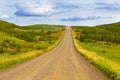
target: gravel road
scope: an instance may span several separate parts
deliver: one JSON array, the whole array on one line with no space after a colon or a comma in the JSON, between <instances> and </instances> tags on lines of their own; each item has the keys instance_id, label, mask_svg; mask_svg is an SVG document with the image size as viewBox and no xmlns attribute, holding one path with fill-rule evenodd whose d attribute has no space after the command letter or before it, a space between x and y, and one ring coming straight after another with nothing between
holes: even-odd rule
<instances>
[{"instance_id":1,"label":"gravel road","mask_svg":"<svg viewBox=\"0 0 120 80\"><path fill-rule=\"evenodd\" d=\"M80 55L79 54L74 47L74 46L71 34L70 28L67 27L63 38L58 46L54 49L44 54L39 57L35 58L31 60L29 60L13 67L9 69L5 70L1 72L0 73L0 80L105 80L104 78L97 69L93 66Z\"/></svg>"}]
</instances>

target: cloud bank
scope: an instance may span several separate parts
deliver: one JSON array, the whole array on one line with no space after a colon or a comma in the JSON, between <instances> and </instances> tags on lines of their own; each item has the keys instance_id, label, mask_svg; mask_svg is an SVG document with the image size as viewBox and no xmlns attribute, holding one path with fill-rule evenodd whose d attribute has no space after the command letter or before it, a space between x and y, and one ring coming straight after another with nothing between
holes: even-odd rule
<instances>
[{"instance_id":1,"label":"cloud bank","mask_svg":"<svg viewBox=\"0 0 120 80\"><path fill-rule=\"evenodd\" d=\"M120 21L120 1L118 0L82 0L46 0L10 0L0 0L1 5L0 6L0 19L2 20L6 20L12 22L16 24L21 25L39 24L54 24L71 25L91 25L104 24L116 22Z\"/></svg>"},{"instance_id":2,"label":"cloud bank","mask_svg":"<svg viewBox=\"0 0 120 80\"><path fill-rule=\"evenodd\" d=\"M63 19L60 19L60 21L81 21L94 20L101 19L105 19L105 17L96 16L98 17L93 16L91 17L76 17ZM113 17L106 17L110 19L111 18Z\"/></svg>"},{"instance_id":3,"label":"cloud bank","mask_svg":"<svg viewBox=\"0 0 120 80\"><path fill-rule=\"evenodd\" d=\"M37 17L38 16L42 17L43 15L43 17L48 16L50 16L54 14L60 13L60 11L54 9L54 8L51 4L46 2L47 1L41 1L40 3L30 2L31 3L26 3L21 5L21 4L16 5L17 11L16 10L15 15L20 16L27 16L25 17L33 16Z\"/></svg>"},{"instance_id":4,"label":"cloud bank","mask_svg":"<svg viewBox=\"0 0 120 80\"><path fill-rule=\"evenodd\" d=\"M119 3L113 2L115 3L96 3L97 7L96 8L98 9L109 10L113 11L112 10L116 11L120 11L120 3Z\"/></svg>"},{"instance_id":5,"label":"cloud bank","mask_svg":"<svg viewBox=\"0 0 120 80\"><path fill-rule=\"evenodd\" d=\"M73 8L77 8L79 7L72 4L60 3L58 3L55 5L49 2L45 1L41 1L37 3L36 2L32 2L21 4L15 4L15 6L17 9L17 10L14 14L18 16L27 17L48 17L54 15L60 14L65 12L67 9Z\"/></svg>"}]
</instances>

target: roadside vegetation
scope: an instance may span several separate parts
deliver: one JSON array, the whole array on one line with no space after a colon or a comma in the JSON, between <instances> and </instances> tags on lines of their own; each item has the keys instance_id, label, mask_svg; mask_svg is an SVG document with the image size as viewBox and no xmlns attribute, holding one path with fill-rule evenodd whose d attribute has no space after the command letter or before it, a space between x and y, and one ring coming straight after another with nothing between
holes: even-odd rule
<instances>
[{"instance_id":1,"label":"roadside vegetation","mask_svg":"<svg viewBox=\"0 0 120 80\"><path fill-rule=\"evenodd\" d=\"M92 27L88 27L84 26L80 27L76 26L72 27L72 33L74 41L75 46L77 49L81 54L82 55L94 65L109 79L112 80L120 80L120 23L115 23L113 24L103 25Z\"/></svg>"},{"instance_id":2,"label":"roadside vegetation","mask_svg":"<svg viewBox=\"0 0 120 80\"><path fill-rule=\"evenodd\" d=\"M16 64L20 63L24 61L40 55L47 51L48 51L56 46L60 41L61 40L64 33L64 26L56 25L39 25L23 26L18 26L12 23L7 22L3 21L0 20L0 70L10 67Z\"/></svg>"}]
</instances>

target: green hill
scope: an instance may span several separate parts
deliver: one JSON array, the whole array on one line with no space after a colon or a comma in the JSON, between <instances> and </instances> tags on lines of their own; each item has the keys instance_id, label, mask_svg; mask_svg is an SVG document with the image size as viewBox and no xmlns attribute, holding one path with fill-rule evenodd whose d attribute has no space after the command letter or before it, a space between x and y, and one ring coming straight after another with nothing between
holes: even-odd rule
<instances>
[{"instance_id":1,"label":"green hill","mask_svg":"<svg viewBox=\"0 0 120 80\"><path fill-rule=\"evenodd\" d=\"M20 28L18 26L12 23L11 23L4 21L0 20L0 32L4 32L8 34L11 34L13 29L16 28Z\"/></svg>"},{"instance_id":2,"label":"green hill","mask_svg":"<svg viewBox=\"0 0 120 80\"><path fill-rule=\"evenodd\" d=\"M40 55L44 52L49 50L55 47L59 42L62 38L64 32L64 28L63 26L55 25L39 25L23 26L19 26L15 25L15 24L0 20L0 70L3 69L7 68L13 65L20 63L24 61Z\"/></svg>"},{"instance_id":3,"label":"green hill","mask_svg":"<svg viewBox=\"0 0 120 80\"><path fill-rule=\"evenodd\" d=\"M50 30L58 30L62 28L63 30L64 28L64 26L60 25L48 25L42 24L38 24L36 25L24 26L22 26L22 28L28 30L26 29L37 30L47 30L45 29Z\"/></svg>"},{"instance_id":4,"label":"green hill","mask_svg":"<svg viewBox=\"0 0 120 80\"><path fill-rule=\"evenodd\" d=\"M15 24L0 20L0 53L18 53L30 51L40 49L45 49L49 46L53 44L57 41L60 36L61 33L63 32L64 28L63 26L51 25L39 25L23 26L19 26L15 25Z\"/></svg>"},{"instance_id":5,"label":"green hill","mask_svg":"<svg viewBox=\"0 0 120 80\"><path fill-rule=\"evenodd\" d=\"M108 80L120 80L120 22L116 23L102 25L91 27L82 26L72 27L73 30L74 42L77 49L81 54L82 55L94 65L106 76L107 76Z\"/></svg>"},{"instance_id":6,"label":"green hill","mask_svg":"<svg viewBox=\"0 0 120 80\"><path fill-rule=\"evenodd\" d=\"M74 27L72 28L76 30L75 31L79 33L80 34L82 34L77 36L76 37L76 38L83 42L88 41L90 42L95 41L105 41L114 43L119 44L120 42L120 21L119 23L115 23L111 24L102 25L91 27Z\"/></svg>"}]
</instances>

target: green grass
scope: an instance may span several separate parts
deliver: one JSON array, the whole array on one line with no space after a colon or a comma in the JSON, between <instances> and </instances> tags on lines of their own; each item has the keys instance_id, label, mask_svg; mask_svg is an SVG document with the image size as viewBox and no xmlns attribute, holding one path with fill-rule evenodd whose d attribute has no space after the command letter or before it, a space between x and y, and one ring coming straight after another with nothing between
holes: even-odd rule
<instances>
[{"instance_id":1,"label":"green grass","mask_svg":"<svg viewBox=\"0 0 120 80\"><path fill-rule=\"evenodd\" d=\"M76 34L73 30L72 32L73 37L74 41L74 44L79 53L86 58L88 60L100 70L108 79L113 80L120 80L120 57L119 53L120 55L120 51L119 48L120 50L120 45L117 45L117 46L114 44L108 45L104 44L105 42L100 43L102 42L91 43L85 42L81 42L76 39L75 40Z\"/></svg>"},{"instance_id":2,"label":"green grass","mask_svg":"<svg viewBox=\"0 0 120 80\"><path fill-rule=\"evenodd\" d=\"M13 40L17 42L21 42L19 43L23 42L22 43L26 42L26 41L18 39L19 38L8 36L7 34L0 32L0 42L6 39L12 40L13 42Z\"/></svg>"},{"instance_id":3,"label":"green grass","mask_svg":"<svg viewBox=\"0 0 120 80\"><path fill-rule=\"evenodd\" d=\"M1 21L0 19L0 70L7 68L8 68L14 65L22 62L27 60L38 56L45 52L46 52L54 48L59 43L62 38L65 28L65 27L58 25L39 25L23 26L18 26L12 23L7 22L5 21Z\"/></svg>"},{"instance_id":4,"label":"green grass","mask_svg":"<svg viewBox=\"0 0 120 80\"><path fill-rule=\"evenodd\" d=\"M13 55L12 55L5 53L0 55L0 70L2 70L10 67L14 65L22 62L27 60L38 56L42 54L44 52L41 50L39 51L33 51L19 54Z\"/></svg>"},{"instance_id":5,"label":"green grass","mask_svg":"<svg viewBox=\"0 0 120 80\"><path fill-rule=\"evenodd\" d=\"M46 47L46 49L36 50L31 51L33 50L29 51L28 51L24 53L14 54L16 55L8 53L0 54L0 70L2 70L10 67L15 65L16 64L20 63L29 59L39 56L44 53L52 49L58 45L61 40L64 33L64 31L63 31L59 33L58 32L59 36L58 39L55 41L54 42L52 45L48 44L46 45L46 43L47 42L42 41L44 42L40 42L42 43L38 45L40 45L44 47L46 46ZM38 44L38 43L34 44L35 45L39 46L36 44Z\"/></svg>"},{"instance_id":6,"label":"green grass","mask_svg":"<svg viewBox=\"0 0 120 80\"><path fill-rule=\"evenodd\" d=\"M80 41L80 45L84 48L90 51L93 51L97 53L97 55L107 58L116 62L120 64L120 45L113 45L115 44L107 45L100 42L95 43L81 42Z\"/></svg>"}]
</instances>

